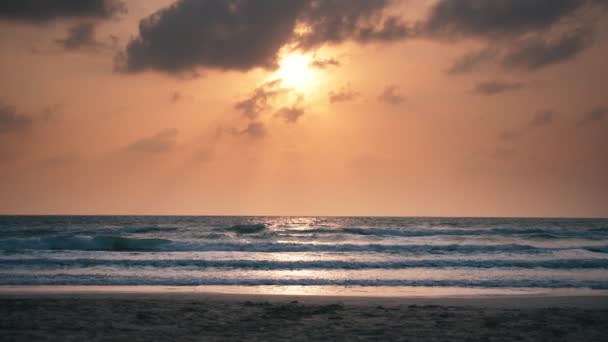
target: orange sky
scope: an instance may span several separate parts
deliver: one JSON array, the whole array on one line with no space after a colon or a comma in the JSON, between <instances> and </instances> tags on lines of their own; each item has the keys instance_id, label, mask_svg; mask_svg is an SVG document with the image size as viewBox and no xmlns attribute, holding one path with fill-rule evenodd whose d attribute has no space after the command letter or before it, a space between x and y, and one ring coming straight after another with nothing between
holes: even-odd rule
<instances>
[{"instance_id":1,"label":"orange sky","mask_svg":"<svg viewBox=\"0 0 608 342\"><path fill-rule=\"evenodd\" d=\"M608 104L605 87L608 82L608 9L602 2L530 0L542 12L522 6L512 9L501 0L488 0L486 7L448 0L426 1L293 1L286 5L272 1L132 1L86 0L92 11L69 12L70 8L38 8L0 7L0 214L129 214L515 216L608 217ZM348 15L355 26L333 26L326 24ZM455 68L462 58L476 55L469 67ZM92 6L123 3L120 8Z\"/></svg>"}]
</instances>

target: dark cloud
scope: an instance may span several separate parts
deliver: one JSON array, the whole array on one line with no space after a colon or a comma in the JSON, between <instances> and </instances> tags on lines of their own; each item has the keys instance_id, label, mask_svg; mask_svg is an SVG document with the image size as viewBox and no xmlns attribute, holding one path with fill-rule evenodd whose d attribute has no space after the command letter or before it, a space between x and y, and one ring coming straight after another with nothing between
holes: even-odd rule
<instances>
[{"instance_id":1,"label":"dark cloud","mask_svg":"<svg viewBox=\"0 0 608 342\"><path fill-rule=\"evenodd\" d=\"M304 50L325 44L338 43L348 40L363 42L401 39L407 36L407 28L395 17L384 17L383 12L389 4L389 0L289 0L247 0L235 1L213 0L178 0L173 4L141 20L137 37L129 42L125 50L117 56L117 70L135 72L151 69L177 74L191 71L197 67L245 71L256 67L273 68L277 66L277 53L286 43Z\"/></svg>"},{"instance_id":2,"label":"dark cloud","mask_svg":"<svg viewBox=\"0 0 608 342\"><path fill-rule=\"evenodd\" d=\"M304 108L300 107L296 104L296 105L289 107L283 107L277 111L276 116L282 117L287 123L296 123L300 117L305 113Z\"/></svg>"},{"instance_id":3,"label":"dark cloud","mask_svg":"<svg viewBox=\"0 0 608 342\"><path fill-rule=\"evenodd\" d=\"M502 140L512 140L520 136L521 134L522 133L512 130L505 130L501 132L500 131L499 138Z\"/></svg>"},{"instance_id":4,"label":"dark cloud","mask_svg":"<svg viewBox=\"0 0 608 342\"><path fill-rule=\"evenodd\" d=\"M571 16L584 5L594 2L592 0L440 0L432 9L429 18L423 26L427 34L450 36L476 36L492 38L501 38L528 33L529 31L546 30L565 17Z\"/></svg>"},{"instance_id":5,"label":"dark cloud","mask_svg":"<svg viewBox=\"0 0 608 342\"><path fill-rule=\"evenodd\" d=\"M404 99L403 95L402 95L397 92L398 88L399 87L392 85L388 85L378 97L378 100L392 105L397 105L403 102L405 100Z\"/></svg>"},{"instance_id":6,"label":"dark cloud","mask_svg":"<svg viewBox=\"0 0 608 342\"><path fill-rule=\"evenodd\" d=\"M160 153L168 151L172 149L176 142L176 138L178 134L178 130L174 128L170 128L162 131L150 137L144 138L134 142L125 148L130 151L150 153Z\"/></svg>"},{"instance_id":7,"label":"dark cloud","mask_svg":"<svg viewBox=\"0 0 608 342\"><path fill-rule=\"evenodd\" d=\"M80 161L80 157L76 154L61 154L63 155L58 155L41 160L41 164L45 166L56 167L64 167L69 166L75 164Z\"/></svg>"},{"instance_id":8,"label":"dark cloud","mask_svg":"<svg viewBox=\"0 0 608 342\"><path fill-rule=\"evenodd\" d=\"M182 96L181 95L178 91L176 91L171 94L170 102L173 104L174 104L180 101Z\"/></svg>"},{"instance_id":9,"label":"dark cloud","mask_svg":"<svg viewBox=\"0 0 608 342\"><path fill-rule=\"evenodd\" d=\"M309 48L325 44L337 44L348 40L352 40L363 43L374 41L393 41L405 38L411 34L409 28L397 17L393 16L383 17L383 11L392 3L387 0L327 0L323 1L309 0L299 18L299 23L306 27L303 33L298 34L295 40L298 47Z\"/></svg>"},{"instance_id":10,"label":"dark cloud","mask_svg":"<svg viewBox=\"0 0 608 342\"><path fill-rule=\"evenodd\" d=\"M126 11L126 7L123 1L113 0L2 0L0 3L0 19L25 21L32 22L43 22L63 18L95 18L106 19L118 14Z\"/></svg>"},{"instance_id":11,"label":"dark cloud","mask_svg":"<svg viewBox=\"0 0 608 342\"><path fill-rule=\"evenodd\" d=\"M280 88L280 80L274 80L263 84L254 90L252 94L247 99L240 101L235 104L235 109L241 111L244 115L250 119L255 119L263 112L271 109L270 101L280 94L287 91L284 89Z\"/></svg>"},{"instance_id":12,"label":"dark cloud","mask_svg":"<svg viewBox=\"0 0 608 342\"><path fill-rule=\"evenodd\" d=\"M340 62L338 60L331 58L327 58L329 59L315 59L311 62L311 66L321 69L325 69L329 67L336 67L340 66Z\"/></svg>"},{"instance_id":13,"label":"dark cloud","mask_svg":"<svg viewBox=\"0 0 608 342\"><path fill-rule=\"evenodd\" d=\"M532 120L529 122L530 127L538 127L543 126L550 125L553 121L555 114L553 111L549 110L544 110L536 113Z\"/></svg>"},{"instance_id":14,"label":"dark cloud","mask_svg":"<svg viewBox=\"0 0 608 342\"><path fill-rule=\"evenodd\" d=\"M33 124L33 120L29 117L25 115L19 113L14 106L7 105L0 103L0 134L16 132L22 131L28 128Z\"/></svg>"},{"instance_id":15,"label":"dark cloud","mask_svg":"<svg viewBox=\"0 0 608 342\"><path fill-rule=\"evenodd\" d=\"M478 51L471 52L466 54L455 60L451 67L445 71L449 74L461 74L470 72L476 70L480 65L493 59L497 56L498 52L496 49L485 48Z\"/></svg>"},{"instance_id":16,"label":"dark cloud","mask_svg":"<svg viewBox=\"0 0 608 342\"><path fill-rule=\"evenodd\" d=\"M253 138L261 138L265 136L266 134L266 130L265 126L262 122L256 121L251 121L247 126L246 128L239 132L242 135L246 135Z\"/></svg>"},{"instance_id":17,"label":"dark cloud","mask_svg":"<svg viewBox=\"0 0 608 342\"><path fill-rule=\"evenodd\" d=\"M499 60L504 68L519 68L533 70L574 58L589 46L592 40L596 21L593 16L600 11L588 10L608 6L608 2L603 0L440 0L432 9L427 20L418 25L418 35L441 39L474 39L484 42L489 47L460 57L447 71L450 75L472 71L481 64L493 60Z\"/></svg>"},{"instance_id":18,"label":"dark cloud","mask_svg":"<svg viewBox=\"0 0 608 342\"><path fill-rule=\"evenodd\" d=\"M582 119L579 122L580 125L584 125L591 124L595 122L599 122L605 120L608 116L608 109L607 107L603 107L599 106L601 107L597 107L590 111L584 114Z\"/></svg>"},{"instance_id":19,"label":"dark cloud","mask_svg":"<svg viewBox=\"0 0 608 342\"><path fill-rule=\"evenodd\" d=\"M500 147L500 146L496 148L492 154L492 157L496 159L503 160L512 158L516 153L515 149L506 147Z\"/></svg>"},{"instance_id":20,"label":"dark cloud","mask_svg":"<svg viewBox=\"0 0 608 342\"><path fill-rule=\"evenodd\" d=\"M65 38L56 40L56 43L66 50L74 50L91 49L95 49L103 45L96 40L95 33L95 25L92 23L81 23L68 28L67 35Z\"/></svg>"},{"instance_id":21,"label":"dark cloud","mask_svg":"<svg viewBox=\"0 0 608 342\"><path fill-rule=\"evenodd\" d=\"M475 85L474 91L480 94L488 96L493 95L512 90L517 90L522 88L524 84L517 82L513 82L491 81L481 82Z\"/></svg>"},{"instance_id":22,"label":"dark cloud","mask_svg":"<svg viewBox=\"0 0 608 342\"><path fill-rule=\"evenodd\" d=\"M590 45L592 34L590 30L578 30L563 35L555 40L547 40L541 37L530 38L517 43L503 58L502 63L504 66L514 68L522 68L532 70L541 68L548 65L565 61L573 58Z\"/></svg>"},{"instance_id":23,"label":"dark cloud","mask_svg":"<svg viewBox=\"0 0 608 342\"><path fill-rule=\"evenodd\" d=\"M330 91L328 95L330 103L334 103L351 101L354 100L360 96L360 93L348 88L343 88L337 91Z\"/></svg>"}]
</instances>

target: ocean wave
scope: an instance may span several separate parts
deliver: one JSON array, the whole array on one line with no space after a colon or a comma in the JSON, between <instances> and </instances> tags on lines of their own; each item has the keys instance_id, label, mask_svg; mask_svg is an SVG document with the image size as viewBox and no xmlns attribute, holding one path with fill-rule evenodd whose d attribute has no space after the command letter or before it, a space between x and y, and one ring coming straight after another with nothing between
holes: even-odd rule
<instances>
[{"instance_id":1,"label":"ocean wave","mask_svg":"<svg viewBox=\"0 0 608 342\"><path fill-rule=\"evenodd\" d=\"M234 225L231 227L226 229L226 230L235 232L241 234L246 234L257 233L265 230L266 226L263 224L236 224L238 225Z\"/></svg>"},{"instance_id":2,"label":"ocean wave","mask_svg":"<svg viewBox=\"0 0 608 342\"><path fill-rule=\"evenodd\" d=\"M7 250L29 249L32 250L72 250L95 251L150 251L157 250L163 245L170 243L170 240L158 239L138 239L115 236L64 236L62 237L56 237L28 239L10 239L0 240L0 249Z\"/></svg>"},{"instance_id":3,"label":"ocean wave","mask_svg":"<svg viewBox=\"0 0 608 342\"><path fill-rule=\"evenodd\" d=\"M90 275L57 274L49 275L37 275L31 276L19 274L0 273L0 285L117 285L182 286L194 286L217 285L229 286L233 285L240 286L345 286L384 286L389 287L410 286L439 287L514 288L575 288L608 289L608 282L599 280L559 280L555 279L545 280L530 279L504 280L413 280L395 279L353 279L283 278L279 279L273 278L264 278L260 279L244 278L239 279L231 278L201 277L197 276L189 277L161 277L139 276L121 276L100 274Z\"/></svg>"},{"instance_id":4,"label":"ocean wave","mask_svg":"<svg viewBox=\"0 0 608 342\"><path fill-rule=\"evenodd\" d=\"M0 239L0 250L71 250L94 251L161 251L165 252L194 251L231 251L254 252L367 252L390 253L439 254L446 254L457 253L464 254L487 253L508 253L525 254L546 253L562 250L584 249L590 251L600 253L608 253L608 246L585 246L544 248L521 244L481 245L471 244L430 245L346 244L279 243L271 242L252 242L248 243L226 242L176 241L161 239L148 239L130 238L118 236L69 236L67 237L31 238L23 239Z\"/></svg>"},{"instance_id":5,"label":"ocean wave","mask_svg":"<svg viewBox=\"0 0 608 342\"><path fill-rule=\"evenodd\" d=\"M514 228L463 229L396 229L347 227L334 229L318 228L299 230L284 230L283 233L312 234L344 234L372 236L426 237L435 236L467 236L494 235L537 238L538 239L544 238L548 239L565 238L580 238L584 239L599 238L608 238L608 232L597 230L581 230L577 231L560 229L548 229L534 228L530 229Z\"/></svg>"},{"instance_id":6,"label":"ocean wave","mask_svg":"<svg viewBox=\"0 0 608 342\"><path fill-rule=\"evenodd\" d=\"M505 268L523 268L530 269L535 268L558 269L608 269L608 259L579 259L545 260L414 260L363 262L331 260L293 261L247 260L217 260L183 259L155 260L149 259L41 259L0 259L0 269L24 268L25 267L45 269L66 267L75 268L102 267L143 267L166 268L213 268L236 269L269 270L331 269L357 270L362 269L396 269L419 268L480 268L484 269Z\"/></svg>"}]
</instances>

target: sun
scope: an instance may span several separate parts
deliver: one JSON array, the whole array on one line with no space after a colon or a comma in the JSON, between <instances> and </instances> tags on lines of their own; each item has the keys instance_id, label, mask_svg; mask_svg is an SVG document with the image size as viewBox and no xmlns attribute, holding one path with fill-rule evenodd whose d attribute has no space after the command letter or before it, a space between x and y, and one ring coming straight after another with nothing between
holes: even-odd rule
<instances>
[{"instance_id":1,"label":"sun","mask_svg":"<svg viewBox=\"0 0 608 342\"><path fill-rule=\"evenodd\" d=\"M310 56L298 54L289 54L282 58L279 63L279 68L275 76L281 79L283 84L288 87L301 89L306 87L312 76L312 72L310 66L311 60Z\"/></svg>"}]
</instances>

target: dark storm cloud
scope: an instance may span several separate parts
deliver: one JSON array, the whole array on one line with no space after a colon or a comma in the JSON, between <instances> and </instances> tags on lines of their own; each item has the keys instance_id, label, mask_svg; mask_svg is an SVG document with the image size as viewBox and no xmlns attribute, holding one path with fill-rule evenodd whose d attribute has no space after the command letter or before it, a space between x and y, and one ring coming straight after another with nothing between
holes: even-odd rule
<instances>
[{"instance_id":1,"label":"dark storm cloud","mask_svg":"<svg viewBox=\"0 0 608 342\"><path fill-rule=\"evenodd\" d=\"M592 110L584 114L582 119L579 122L580 125L584 125L591 124L595 122L599 122L605 120L608 116L608 108L606 107L597 107Z\"/></svg>"},{"instance_id":2,"label":"dark storm cloud","mask_svg":"<svg viewBox=\"0 0 608 342\"><path fill-rule=\"evenodd\" d=\"M491 38L519 35L530 31L545 30L558 22L564 17L573 15L576 11L584 5L594 2L593 0L441 0L432 8L430 16L424 25L424 30L429 34L451 36L485 36Z\"/></svg>"},{"instance_id":3,"label":"dark storm cloud","mask_svg":"<svg viewBox=\"0 0 608 342\"><path fill-rule=\"evenodd\" d=\"M346 88L342 88L342 89L335 91L330 91L328 95L330 104L331 103L346 102L354 100L360 96L360 93L357 92L351 89Z\"/></svg>"},{"instance_id":4,"label":"dark storm cloud","mask_svg":"<svg viewBox=\"0 0 608 342\"><path fill-rule=\"evenodd\" d=\"M81 23L68 28L67 35L65 38L56 40L57 45L58 44L66 50L71 50L94 49L103 45L97 41L95 35L95 25L92 23Z\"/></svg>"},{"instance_id":5,"label":"dark storm cloud","mask_svg":"<svg viewBox=\"0 0 608 342\"><path fill-rule=\"evenodd\" d=\"M28 128L33 124L33 120L29 117L18 112L15 107L1 103L0 104L0 134L23 131Z\"/></svg>"},{"instance_id":6,"label":"dark storm cloud","mask_svg":"<svg viewBox=\"0 0 608 342\"><path fill-rule=\"evenodd\" d=\"M283 107L277 111L276 116L278 116L282 118L288 123L296 123L300 117L305 113L304 108L300 107L297 104L290 107Z\"/></svg>"},{"instance_id":7,"label":"dark storm cloud","mask_svg":"<svg viewBox=\"0 0 608 342\"><path fill-rule=\"evenodd\" d=\"M178 134L178 130L173 128L161 131L153 136L141 139L132 143L125 148L130 151L150 153L160 153L168 151L172 149L176 142L176 138Z\"/></svg>"},{"instance_id":8,"label":"dark storm cloud","mask_svg":"<svg viewBox=\"0 0 608 342\"><path fill-rule=\"evenodd\" d=\"M250 119L255 119L263 112L271 109L270 102L277 96L282 93L286 92L286 90L279 87L281 80L274 80L261 85L255 89L251 95L247 99L240 101L235 104L235 109L241 111L244 115Z\"/></svg>"},{"instance_id":9,"label":"dark storm cloud","mask_svg":"<svg viewBox=\"0 0 608 342\"><path fill-rule=\"evenodd\" d=\"M113 0L2 0L0 3L0 19L36 22L43 22L56 19L65 18L109 18L115 15L126 11L126 7L123 1Z\"/></svg>"},{"instance_id":10,"label":"dark storm cloud","mask_svg":"<svg viewBox=\"0 0 608 342\"><path fill-rule=\"evenodd\" d=\"M378 100L385 103L393 105L397 105L403 102L405 100L404 99L403 95L402 95L397 92L398 88L399 87L392 85L388 85L378 97Z\"/></svg>"},{"instance_id":11,"label":"dark storm cloud","mask_svg":"<svg viewBox=\"0 0 608 342\"><path fill-rule=\"evenodd\" d=\"M543 126L550 125L553 121L555 114L553 111L549 110L544 110L537 112L530 122L529 125L531 127L538 127Z\"/></svg>"},{"instance_id":12,"label":"dark storm cloud","mask_svg":"<svg viewBox=\"0 0 608 342\"><path fill-rule=\"evenodd\" d=\"M234 1L214 0L180 0L140 21L139 33L117 57L117 70L135 72L151 69L177 74L191 71L198 67L245 71L256 67L275 68L278 50L289 42L302 49L307 49L330 43L338 43L348 40L363 42L401 39L407 36L407 28L395 17L383 18L383 11L389 4L389 0L328 0L324 1L310 0L267 0L263 1L251 0Z\"/></svg>"},{"instance_id":13,"label":"dark storm cloud","mask_svg":"<svg viewBox=\"0 0 608 342\"><path fill-rule=\"evenodd\" d=\"M517 82L513 82L491 81L481 82L475 85L474 91L480 94L488 96L493 95L512 90L517 90L522 88L524 84Z\"/></svg>"}]
</instances>

